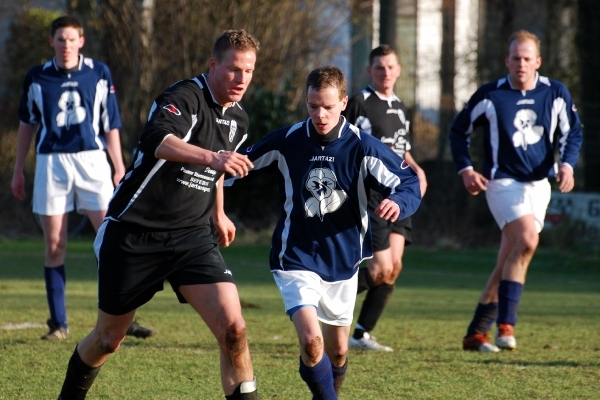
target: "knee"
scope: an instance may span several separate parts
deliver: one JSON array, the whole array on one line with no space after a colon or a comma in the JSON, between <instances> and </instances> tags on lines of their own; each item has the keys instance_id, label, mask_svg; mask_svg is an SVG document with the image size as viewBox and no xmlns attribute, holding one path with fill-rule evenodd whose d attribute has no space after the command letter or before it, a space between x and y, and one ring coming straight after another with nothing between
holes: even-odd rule
<instances>
[{"instance_id":1,"label":"knee","mask_svg":"<svg viewBox=\"0 0 600 400\"><path fill-rule=\"evenodd\" d=\"M102 334L96 335L96 344L101 354L107 355L111 354L115 352L119 349L120 345L124 339L124 336L115 334L111 332L105 332Z\"/></svg>"},{"instance_id":2,"label":"knee","mask_svg":"<svg viewBox=\"0 0 600 400\"><path fill-rule=\"evenodd\" d=\"M535 233L531 233L523 235L520 240L518 246L521 254L525 256L532 256L536 249L539 243L539 236L536 231Z\"/></svg>"},{"instance_id":3,"label":"knee","mask_svg":"<svg viewBox=\"0 0 600 400\"><path fill-rule=\"evenodd\" d=\"M344 347L340 346L340 347L333 349L332 350L328 352L328 355L332 364L339 367L343 366L345 364L348 350L347 346Z\"/></svg>"},{"instance_id":4,"label":"knee","mask_svg":"<svg viewBox=\"0 0 600 400\"><path fill-rule=\"evenodd\" d=\"M321 357L323 353L323 340L321 336L316 336L311 338L310 338L301 342L301 346L303 347L303 351L311 365L316 365L318 361Z\"/></svg>"},{"instance_id":5,"label":"knee","mask_svg":"<svg viewBox=\"0 0 600 400\"><path fill-rule=\"evenodd\" d=\"M247 329L245 323L246 322L242 319L231 324L225 329L224 338L224 343L225 351L234 356L241 354L245 351L247 339Z\"/></svg>"},{"instance_id":6,"label":"knee","mask_svg":"<svg viewBox=\"0 0 600 400\"><path fill-rule=\"evenodd\" d=\"M60 238L55 238L57 239L49 240L46 244L46 250L47 256L51 258L55 258L60 257L64 255L66 251L66 239Z\"/></svg>"}]
</instances>

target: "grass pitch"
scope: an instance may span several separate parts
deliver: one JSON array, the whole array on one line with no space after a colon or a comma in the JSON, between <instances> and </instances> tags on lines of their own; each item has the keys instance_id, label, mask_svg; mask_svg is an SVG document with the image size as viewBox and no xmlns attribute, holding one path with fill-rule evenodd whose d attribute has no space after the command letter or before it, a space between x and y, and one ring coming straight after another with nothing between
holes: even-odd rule
<instances>
[{"instance_id":1,"label":"grass pitch","mask_svg":"<svg viewBox=\"0 0 600 400\"><path fill-rule=\"evenodd\" d=\"M516 333L519 347L516 351L487 354L461 351L461 341L476 305L480 292L495 261L495 250L461 251L433 251L409 247L405 253L404 267L393 296L374 333L379 341L395 348L393 353L350 352L348 373L340 399L598 399L600 394L600 255L570 254L542 249L534 257L521 303ZM41 242L0 242L0 399L55 399L60 388L68 360L78 340L90 331L96 318L96 285L95 262L91 241L70 241L67 258L67 301L71 338L60 342L46 342L39 339L46 331L47 310L42 270L43 246ZM157 330L157 336L144 340L127 338L122 347L105 365L90 392L87 399L222 399L219 376L218 351L213 336L189 306L179 305L167 283L164 290L137 312L138 321ZM299 377L297 339L292 324L284 314L281 300L267 267L268 246L235 245L222 251L237 281L247 323L251 353L262 399L310 399L311 395ZM357 314L364 295L357 300Z\"/></svg>"}]
</instances>

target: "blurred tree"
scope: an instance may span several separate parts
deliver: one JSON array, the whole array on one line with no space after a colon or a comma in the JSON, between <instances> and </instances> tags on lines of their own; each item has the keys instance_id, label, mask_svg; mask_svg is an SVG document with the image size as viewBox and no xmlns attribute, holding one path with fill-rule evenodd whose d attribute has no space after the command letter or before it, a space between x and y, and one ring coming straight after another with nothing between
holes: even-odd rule
<instances>
[{"instance_id":1,"label":"blurred tree","mask_svg":"<svg viewBox=\"0 0 600 400\"><path fill-rule=\"evenodd\" d=\"M60 13L39 8L31 8L22 13L18 14L9 26L9 34L5 44L5 53L0 66L0 84L3 88L0 104L3 111L0 115L0 124L4 131L17 128L19 121L17 112L22 85L27 71L32 67L52 59L54 52L49 43L49 27L51 22L60 15Z\"/></svg>"}]
</instances>

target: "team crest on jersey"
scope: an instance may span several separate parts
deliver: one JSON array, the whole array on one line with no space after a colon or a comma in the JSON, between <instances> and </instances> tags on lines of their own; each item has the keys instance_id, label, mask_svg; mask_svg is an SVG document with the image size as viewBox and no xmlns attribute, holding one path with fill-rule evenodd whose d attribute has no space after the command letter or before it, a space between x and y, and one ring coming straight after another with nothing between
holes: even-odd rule
<instances>
[{"instance_id":1,"label":"team crest on jersey","mask_svg":"<svg viewBox=\"0 0 600 400\"><path fill-rule=\"evenodd\" d=\"M178 116L182 115L181 114L180 110L172 104L168 104L162 107L164 109Z\"/></svg>"},{"instance_id":2,"label":"team crest on jersey","mask_svg":"<svg viewBox=\"0 0 600 400\"><path fill-rule=\"evenodd\" d=\"M523 150L527 150L527 145L538 143L543 135L544 130L542 126L535 125L537 120L537 115L532 109L520 109L516 114L513 122L515 127L518 129L513 134L512 138L514 147L522 147Z\"/></svg>"},{"instance_id":3,"label":"team crest on jersey","mask_svg":"<svg viewBox=\"0 0 600 400\"><path fill-rule=\"evenodd\" d=\"M232 142L235 136L235 135L237 128L237 124L235 120L231 120L230 126L229 137L229 141Z\"/></svg>"},{"instance_id":4,"label":"team crest on jersey","mask_svg":"<svg viewBox=\"0 0 600 400\"><path fill-rule=\"evenodd\" d=\"M310 173L305 185L312 195L305 203L305 209L307 217L311 217L318 216L323 221L324 215L328 213L332 213L339 209L346 199L348 195L342 190L336 190L337 183L337 179L333 171L327 168L314 168Z\"/></svg>"},{"instance_id":5,"label":"team crest on jersey","mask_svg":"<svg viewBox=\"0 0 600 400\"><path fill-rule=\"evenodd\" d=\"M84 121L86 117L86 112L85 108L81 106L81 99L80 94L76 91L64 91L58 102L58 106L62 111L59 112L56 117L56 122L58 127L65 127L68 131L71 125L77 125ZM60 131L56 133L60 137Z\"/></svg>"}]
</instances>

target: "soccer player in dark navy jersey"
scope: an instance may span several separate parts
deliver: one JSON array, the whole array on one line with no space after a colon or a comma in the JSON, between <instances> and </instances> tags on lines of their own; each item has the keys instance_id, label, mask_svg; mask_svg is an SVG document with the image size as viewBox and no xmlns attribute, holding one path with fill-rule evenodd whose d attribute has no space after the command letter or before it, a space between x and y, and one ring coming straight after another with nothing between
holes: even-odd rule
<instances>
[{"instance_id":1,"label":"soccer player in dark navy jersey","mask_svg":"<svg viewBox=\"0 0 600 400\"><path fill-rule=\"evenodd\" d=\"M417 174L419 178L421 197L425 194L427 183L425 173L411 155L410 128L406 106L394 93L394 86L401 73L401 67L398 61L397 55L391 46L383 44L370 51L368 71L372 83L365 89L351 98L343 115L353 124L380 140L391 148L402 158L406 161ZM367 268L359 269L358 284L358 293L367 291L354 332L350 340L350 347L356 349L382 351L393 351L391 347L379 343L371 334L392 294L395 282L402 269L402 259L405 246L412 242L412 222L410 217L391 222L381 218L373 212L382 200L382 196L377 191L369 194L369 207L373 236L373 257L367 261Z\"/></svg>"},{"instance_id":2,"label":"soccer player in dark navy jersey","mask_svg":"<svg viewBox=\"0 0 600 400\"><path fill-rule=\"evenodd\" d=\"M25 182L23 168L30 146L35 134L36 167L33 198L33 212L40 216L46 249L44 274L50 315L47 324L50 330L41 338L47 340L67 339L69 335L65 299L66 276L64 263L67 243L67 214L77 208L77 212L86 213L96 231L101 224L114 189L126 171L122 159L119 131L121 124L115 92L110 71L103 63L85 57L79 52L84 44L83 28L78 20L69 16L63 16L53 21L50 28L50 44L55 52L55 57L50 61L30 69L25 79L19 109L20 124L19 126L17 152L12 183L13 196L22 201L25 197ZM152 336L153 331L132 322L128 334L140 337ZM105 153L110 156L114 169L113 175Z\"/></svg>"},{"instance_id":3,"label":"soccer player in dark navy jersey","mask_svg":"<svg viewBox=\"0 0 600 400\"><path fill-rule=\"evenodd\" d=\"M362 260L372 256L370 225L367 211L369 190L377 190L384 197L374 212L384 219L394 221L399 217L409 217L420 205L419 178L404 161L382 142L347 122L341 114L347 103L345 75L337 68L329 65L313 70L308 76L306 84L306 101L310 118L293 126L276 130L254 145L237 151L248 156L254 165L250 173L263 170L271 165L276 165L279 185L280 217L273 234L270 258L270 267L284 303L286 313L291 319L297 331L300 347L299 373L316 399L336 399L347 370L348 339L356 297L358 266ZM239 176L225 180L231 185Z\"/></svg>"},{"instance_id":4,"label":"soccer player in dark navy jersey","mask_svg":"<svg viewBox=\"0 0 600 400\"><path fill-rule=\"evenodd\" d=\"M239 104L252 78L259 44L255 38L243 30L230 30L222 33L215 42L208 73L176 83L166 90L154 101L132 162L111 200L106 217L98 232L94 245L98 260L99 292L98 320L95 329L79 343L69 362L60 396L62 400L84 398L103 364L119 347L138 307L146 303L169 282L181 303L189 303L209 327L217 340L220 352L222 386L226 399L251 400L258 398L238 293L231 272L225 264L211 233L209 218L213 219L219 237L218 244L226 247L235 237L235 227L223 212L223 172L245 176L252 164L247 157L234 151L246 137L249 118Z\"/></svg>"},{"instance_id":5,"label":"soccer player in dark navy jersey","mask_svg":"<svg viewBox=\"0 0 600 400\"><path fill-rule=\"evenodd\" d=\"M567 88L560 82L539 75L538 70L541 65L540 42L536 35L522 29L511 36L505 63L509 71L508 76L480 87L453 121L450 134L450 141L454 162L468 192L474 196L485 190L488 206L502 232L501 242L496 265L481 295L472 321L463 340L464 350L496 352L502 349L513 350L517 347L514 330L517 319L517 311L524 285L528 267L537 247L551 193L549 178L556 178L560 192L570 192L574 186L573 169L578 158L582 140L582 130L577 112ZM470 134L479 126L485 133L482 173L474 171L469 154ZM495 345L490 342L488 335L495 321L497 325ZM555 150L560 158L559 163L555 160Z\"/></svg>"}]
</instances>

